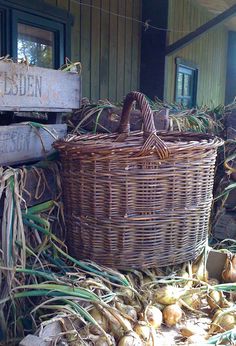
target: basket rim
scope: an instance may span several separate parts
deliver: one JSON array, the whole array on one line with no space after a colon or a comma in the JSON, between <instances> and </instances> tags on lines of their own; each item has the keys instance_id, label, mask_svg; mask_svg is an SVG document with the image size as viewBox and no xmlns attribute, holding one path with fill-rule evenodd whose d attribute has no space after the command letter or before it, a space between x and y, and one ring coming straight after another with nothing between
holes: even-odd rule
<instances>
[{"instance_id":1,"label":"basket rim","mask_svg":"<svg viewBox=\"0 0 236 346\"><path fill-rule=\"evenodd\" d=\"M77 135L70 134L65 137L54 142L52 146L60 152L67 152L87 153L92 152L93 154L102 152L105 153L117 151L121 152L129 150L135 152L140 150L145 142L142 131L132 131L123 142L115 141L118 135L117 133L111 134L87 134ZM206 133L178 132L158 131L156 134L163 140L170 151L175 151L199 149L200 150L217 148L224 144L224 140L212 134Z\"/></svg>"}]
</instances>

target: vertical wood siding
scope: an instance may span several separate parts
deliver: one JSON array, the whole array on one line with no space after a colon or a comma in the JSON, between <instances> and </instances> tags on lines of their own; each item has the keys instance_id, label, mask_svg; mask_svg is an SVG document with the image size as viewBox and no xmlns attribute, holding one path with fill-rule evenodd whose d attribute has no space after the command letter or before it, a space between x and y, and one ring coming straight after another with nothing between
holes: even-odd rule
<instances>
[{"instance_id":1,"label":"vertical wood siding","mask_svg":"<svg viewBox=\"0 0 236 346\"><path fill-rule=\"evenodd\" d=\"M82 0L83 6L78 0L45 0L45 2L59 7L65 9L73 15L74 19L74 24L72 28L71 48L72 54L72 61L81 61L82 65L82 90L83 96L95 101L102 98L107 98L112 101L121 101L124 96L130 91L139 89L140 50L141 30L141 26L137 21L133 21L123 17L131 17L140 20L141 12L141 0Z\"/></svg>"},{"instance_id":2,"label":"vertical wood siding","mask_svg":"<svg viewBox=\"0 0 236 346\"><path fill-rule=\"evenodd\" d=\"M175 58L178 57L188 60L198 65L199 69L197 96L197 104L212 104L217 105L224 102L225 94L226 72L227 37L227 29L222 25L220 25L200 37L187 46L166 58L165 81L166 79L165 90L165 98L169 101L174 101L175 83ZM170 32L168 36L168 44L171 44L183 36L188 32L192 31L213 17L204 9L197 5L195 1L191 0L169 0L169 13L168 26L170 30L177 31L186 31L184 32Z\"/></svg>"}]
</instances>

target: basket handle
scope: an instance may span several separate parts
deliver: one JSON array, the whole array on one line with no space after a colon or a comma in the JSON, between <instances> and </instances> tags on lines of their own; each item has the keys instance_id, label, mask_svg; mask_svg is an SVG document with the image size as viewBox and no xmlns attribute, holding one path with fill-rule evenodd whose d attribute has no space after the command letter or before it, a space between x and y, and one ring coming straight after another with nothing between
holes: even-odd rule
<instances>
[{"instance_id":1,"label":"basket handle","mask_svg":"<svg viewBox=\"0 0 236 346\"><path fill-rule=\"evenodd\" d=\"M132 91L125 98L123 107L122 112L120 125L118 129L119 134L116 140L119 141L124 141L127 137L130 131L130 110L131 112L133 102L136 101L140 108L143 119L144 127L143 136L145 141L142 147L140 152L140 156L143 156L149 154L155 150L159 157L162 159L168 158L169 154L169 151L165 143L157 136L154 121L153 113L144 95L140 92Z\"/></svg>"}]
</instances>

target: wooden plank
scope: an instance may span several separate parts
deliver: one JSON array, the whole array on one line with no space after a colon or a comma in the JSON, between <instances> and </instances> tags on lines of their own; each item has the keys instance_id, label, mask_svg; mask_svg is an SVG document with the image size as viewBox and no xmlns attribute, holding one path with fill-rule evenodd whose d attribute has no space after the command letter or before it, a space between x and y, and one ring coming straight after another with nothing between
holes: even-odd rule
<instances>
[{"instance_id":1,"label":"wooden plank","mask_svg":"<svg viewBox=\"0 0 236 346\"><path fill-rule=\"evenodd\" d=\"M68 10L69 4L69 0L57 0L57 6L63 9Z\"/></svg>"},{"instance_id":2,"label":"wooden plank","mask_svg":"<svg viewBox=\"0 0 236 346\"><path fill-rule=\"evenodd\" d=\"M83 68L82 74L83 82L83 86L82 93L83 97L91 98L90 90L91 72L91 46L90 48L91 42L91 22L90 18L91 14L91 1L89 0L84 0L82 4L81 5L81 61Z\"/></svg>"},{"instance_id":3,"label":"wooden plank","mask_svg":"<svg viewBox=\"0 0 236 346\"><path fill-rule=\"evenodd\" d=\"M36 129L28 125L20 123L22 124L3 126L0 127L0 166L13 165L21 163L30 162L39 160L43 159L54 151L52 148L52 144L55 140L52 135L48 133L45 129ZM52 125L44 125L47 129L51 131L55 136L59 138L63 137L66 133L67 128L66 124L56 124Z\"/></svg>"},{"instance_id":4,"label":"wooden plank","mask_svg":"<svg viewBox=\"0 0 236 346\"><path fill-rule=\"evenodd\" d=\"M236 86L235 82L236 78L236 32L230 31L228 34L228 49L227 60L226 89L226 94L225 101L226 99L226 104L232 103L235 97L236 93Z\"/></svg>"},{"instance_id":5,"label":"wooden plank","mask_svg":"<svg viewBox=\"0 0 236 346\"><path fill-rule=\"evenodd\" d=\"M117 55L118 59L117 60L117 100L121 101L125 95L124 94L124 67L125 47L124 45L125 41L124 39L125 35L125 18L124 20L125 14L125 1L118 1L118 12L120 16L119 18L118 16L118 38Z\"/></svg>"},{"instance_id":6,"label":"wooden plank","mask_svg":"<svg viewBox=\"0 0 236 346\"><path fill-rule=\"evenodd\" d=\"M91 93L91 97L92 101L97 101L99 98L100 92L99 88L100 88L100 54L100 15L101 15L100 11L101 1L99 0L93 0L92 5L93 3L92 14L92 21L91 42Z\"/></svg>"},{"instance_id":7,"label":"wooden plank","mask_svg":"<svg viewBox=\"0 0 236 346\"><path fill-rule=\"evenodd\" d=\"M132 18L133 14L133 1L131 0L127 0L126 3L126 11L125 32L125 61L124 82L124 90L125 94L126 94L131 91L131 83L132 63L132 20L129 18Z\"/></svg>"},{"instance_id":8,"label":"wooden plank","mask_svg":"<svg viewBox=\"0 0 236 346\"><path fill-rule=\"evenodd\" d=\"M118 13L118 4L117 0L110 0L110 27L109 48L109 100L112 101L116 101L117 85L117 48L118 36L117 27L118 19L116 14Z\"/></svg>"},{"instance_id":9,"label":"wooden plank","mask_svg":"<svg viewBox=\"0 0 236 346\"><path fill-rule=\"evenodd\" d=\"M57 0L46 0L45 2L48 4L53 5L51 6L56 6L57 4Z\"/></svg>"},{"instance_id":10,"label":"wooden plank","mask_svg":"<svg viewBox=\"0 0 236 346\"><path fill-rule=\"evenodd\" d=\"M68 110L77 109L80 107L81 91L81 79L78 74L74 73L36 67L30 67L23 64L8 63L1 61L0 64L0 111L56 111L65 109Z\"/></svg>"},{"instance_id":11,"label":"wooden plank","mask_svg":"<svg viewBox=\"0 0 236 346\"><path fill-rule=\"evenodd\" d=\"M71 42L72 42L71 48L72 52L72 61L76 61L74 62L80 61L81 57L80 48L80 4L74 1L71 1L71 14L73 15L74 19L74 21L72 29L72 38Z\"/></svg>"},{"instance_id":12,"label":"wooden plank","mask_svg":"<svg viewBox=\"0 0 236 346\"><path fill-rule=\"evenodd\" d=\"M170 55L184 47L200 36L223 22L236 14L236 5L234 5L219 15L213 18L199 27L194 31L181 38L166 48L166 55Z\"/></svg>"},{"instance_id":13,"label":"wooden plank","mask_svg":"<svg viewBox=\"0 0 236 346\"><path fill-rule=\"evenodd\" d=\"M150 28L142 31L141 50L142 63L140 70L140 90L151 98L158 97L159 99L163 99L164 89L165 54L166 38L166 30L154 30ZM168 11L168 2L152 0L146 1L143 0L142 5L142 21L144 22L148 18L153 25L162 27L167 29Z\"/></svg>"},{"instance_id":14,"label":"wooden plank","mask_svg":"<svg viewBox=\"0 0 236 346\"><path fill-rule=\"evenodd\" d=\"M107 99L108 97L108 92L109 70L109 0L101 0L101 8L105 11L101 11L101 44L100 65L100 98L103 99Z\"/></svg>"},{"instance_id":15,"label":"wooden plank","mask_svg":"<svg viewBox=\"0 0 236 346\"><path fill-rule=\"evenodd\" d=\"M141 39L141 26L139 22L133 21L132 28L132 68L131 85L131 89L134 90L138 90L139 88L139 83L140 59L141 43L140 45ZM139 0L133 0L133 18L139 20L141 20L141 1Z\"/></svg>"}]
</instances>

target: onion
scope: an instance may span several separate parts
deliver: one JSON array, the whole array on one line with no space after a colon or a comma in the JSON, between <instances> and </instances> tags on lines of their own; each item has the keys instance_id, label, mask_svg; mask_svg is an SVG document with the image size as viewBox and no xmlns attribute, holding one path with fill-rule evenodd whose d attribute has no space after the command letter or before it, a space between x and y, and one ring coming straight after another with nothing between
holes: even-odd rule
<instances>
[{"instance_id":1,"label":"onion","mask_svg":"<svg viewBox=\"0 0 236 346\"><path fill-rule=\"evenodd\" d=\"M134 293L130 288L126 287L123 287L121 293L119 294L123 296L121 297L123 297L126 302L127 300L130 301L134 299Z\"/></svg>"},{"instance_id":2,"label":"onion","mask_svg":"<svg viewBox=\"0 0 236 346\"><path fill-rule=\"evenodd\" d=\"M134 330L140 338L140 339L146 343L150 341L151 337L151 331L150 327L147 323L143 321L139 321L134 327Z\"/></svg>"},{"instance_id":3,"label":"onion","mask_svg":"<svg viewBox=\"0 0 236 346\"><path fill-rule=\"evenodd\" d=\"M209 305L211 309L213 309L217 308L221 306L222 292L216 291L215 290L211 291L207 296L207 300L208 304Z\"/></svg>"},{"instance_id":4,"label":"onion","mask_svg":"<svg viewBox=\"0 0 236 346\"><path fill-rule=\"evenodd\" d=\"M161 287L157 289L154 293L154 300L158 303L166 305L174 304L178 301L180 297L186 293L186 289L181 288L174 286L166 285L168 286Z\"/></svg>"},{"instance_id":5,"label":"onion","mask_svg":"<svg viewBox=\"0 0 236 346\"><path fill-rule=\"evenodd\" d=\"M129 317L134 321L136 322L137 320L137 313L136 309L132 306L130 305L126 305L119 302L117 302L116 305L117 309Z\"/></svg>"},{"instance_id":6,"label":"onion","mask_svg":"<svg viewBox=\"0 0 236 346\"><path fill-rule=\"evenodd\" d=\"M163 319L162 312L157 307L153 306L148 306L145 311L146 318L149 324L155 329L159 328L161 326Z\"/></svg>"},{"instance_id":7,"label":"onion","mask_svg":"<svg viewBox=\"0 0 236 346\"><path fill-rule=\"evenodd\" d=\"M104 315L98 310L95 308L93 308L89 313L96 321L105 332L108 332L109 330L109 326L108 321ZM90 330L90 331L92 334L101 335L101 330L97 329L99 328L94 325L91 325Z\"/></svg>"},{"instance_id":8,"label":"onion","mask_svg":"<svg viewBox=\"0 0 236 346\"><path fill-rule=\"evenodd\" d=\"M130 331L132 331L132 327L129 321L118 313L117 311L107 306L106 309L104 307L102 310L109 321L110 331L110 332L116 339L120 339L123 335Z\"/></svg>"},{"instance_id":9,"label":"onion","mask_svg":"<svg viewBox=\"0 0 236 346\"><path fill-rule=\"evenodd\" d=\"M209 333L218 332L220 333L226 331L230 330L234 328L236 323L235 315L232 313L222 313L221 315L219 312L215 318L215 314L210 328Z\"/></svg>"},{"instance_id":10,"label":"onion","mask_svg":"<svg viewBox=\"0 0 236 346\"><path fill-rule=\"evenodd\" d=\"M134 332L129 332L129 333L122 337L119 342L118 345L119 346L142 346L143 344L141 340L138 335Z\"/></svg>"},{"instance_id":11,"label":"onion","mask_svg":"<svg viewBox=\"0 0 236 346\"><path fill-rule=\"evenodd\" d=\"M163 311L163 318L166 325L170 327L175 325L181 320L182 316L182 310L178 304L174 304L166 306L164 310Z\"/></svg>"},{"instance_id":12,"label":"onion","mask_svg":"<svg viewBox=\"0 0 236 346\"><path fill-rule=\"evenodd\" d=\"M196 310L200 309L201 305L201 300L199 295L195 293L196 294L192 294L182 298L181 300L185 303L191 308L195 310Z\"/></svg>"},{"instance_id":13,"label":"onion","mask_svg":"<svg viewBox=\"0 0 236 346\"><path fill-rule=\"evenodd\" d=\"M208 273L205 266L205 258L204 254L199 258L201 259L197 259L197 261L193 263L192 267L192 271L195 276L198 280L207 282L208 280Z\"/></svg>"},{"instance_id":14,"label":"onion","mask_svg":"<svg viewBox=\"0 0 236 346\"><path fill-rule=\"evenodd\" d=\"M236 281L236 255L233 255L231 254L227 256L223 272L222 273L222 277L224 281L224 282L231 283L235 283Z\"/></svg>"}]
</instances>

